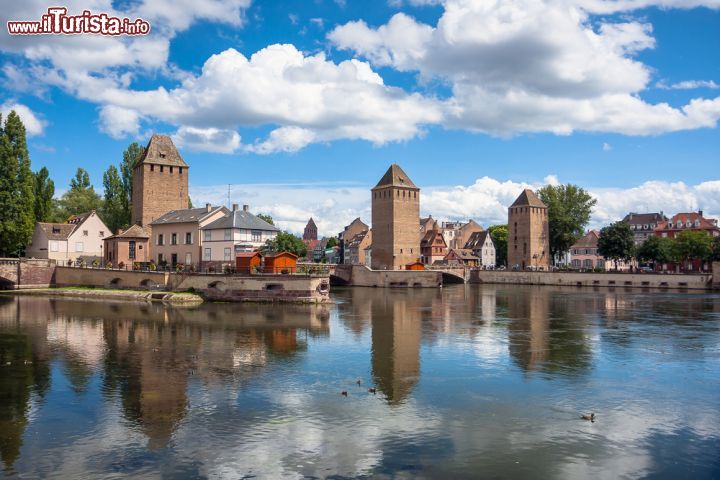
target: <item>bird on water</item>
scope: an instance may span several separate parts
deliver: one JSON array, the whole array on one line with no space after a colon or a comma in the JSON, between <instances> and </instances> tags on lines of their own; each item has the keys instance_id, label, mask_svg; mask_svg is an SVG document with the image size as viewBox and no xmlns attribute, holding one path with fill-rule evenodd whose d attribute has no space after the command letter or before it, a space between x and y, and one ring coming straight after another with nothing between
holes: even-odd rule
<instances>
[{"instance_id":1,"label":"bird on water","mask_svg":"<svg viewBox=\"0 0 720 480\"><path fill-rule=\"evenodd\" d=\"M595 416L594 412L589 415L582 415L580 418L584 420L594 422Z\"/></svg>"}]
</instances>

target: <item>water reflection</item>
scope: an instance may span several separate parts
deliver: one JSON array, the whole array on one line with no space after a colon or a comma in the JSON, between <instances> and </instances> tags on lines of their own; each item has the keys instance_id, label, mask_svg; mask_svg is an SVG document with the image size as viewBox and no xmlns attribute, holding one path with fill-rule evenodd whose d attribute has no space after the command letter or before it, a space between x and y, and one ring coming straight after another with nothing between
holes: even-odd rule
<instances>
[{"instance_id":1,"label":"water reflection","mask_svg":"<svg viewBox=\"0 0 720 480\"><path fill-rule=\"evenodd\" d=\"M169 308L162 305L59 300L39 297L0 297L0 456L7 475L94 477L116 473L164 477L257 475L267 477L380 475L449 478L473 477L481 470L489 476L541 475L551 477L664 475L682 470L664 459L668 450L684 454L682 468L698 477L720 474L720 465L712 453L720 448L720 384L720 295L615 290L500 286L458 286L439 290L344 289L334 292L335 306L210 304L191 308ZM601 420L592 425L578 421L578 413L592 407ZM366 393L371 384L377 387L377 396Z\"/></svg>"}]
</instances>

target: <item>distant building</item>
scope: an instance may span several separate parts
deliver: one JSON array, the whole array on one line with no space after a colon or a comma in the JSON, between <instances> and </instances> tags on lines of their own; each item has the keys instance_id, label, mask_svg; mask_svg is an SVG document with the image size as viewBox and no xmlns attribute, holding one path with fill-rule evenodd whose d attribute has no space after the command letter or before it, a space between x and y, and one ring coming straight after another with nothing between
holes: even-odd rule
<instances>
[{"instance_id":1,"label":"distant building","mask_svg":"<svg viewBox=\"0 0 720 480\"><path fill-rule=\"evenodd\" d=\"M149 229L136 224L125 230L119 230L116 234L104 239L105 262L111 262L114 267L118 267L122 264L131 267L136 262L146 263L152 260L149 243L151 235Z\"/></svg>"},{"instance_id":2,"label":"distant building","mask_svg":"<svg viewBox=\"0 0 720 480\"><path fill-rule=\"evenodd\" d=\"M720 230L717 219L704 218L703 211L693 212L678 213L669 220L659 223L654 232L655 236L670 238L674 238L684 231L699 231L704 232L713 238L720 236ZM699 260L692 260L679 264L665 264L660 267L664 270L695 271L700 271L707 268L707 264Z\"/></svg>"},{"instance_id":3,"label":"distant building","mask_svg":"<svg viewBox=\"0 0 720 480\"><path fill-rule=\"evenodd\" d=\"M440 227L437 221L430 215L428 217L419 219L419 239L422 239L428 231L435 230L440 230Z\"/></svg>"},{"instance_id":4,"label":"distant building","mask_svg":"<svg viewBox=\"0 0 720 480\"><path fill-rule=\"evenodd\" d=\"M75 261L79 259L84 260L88 263L94 260L103 260L103 239L111 233L109 229L103 222L94 210L87 213L71 217L67 223L53 223L37 222L31 241L26 250L26 256L35 258L52 259L60 262Z\"/></svg>"},{"instance_id":5,"label":"distant building","mask_svg":"<svg viewBox=\"0 0 720 480\"><path fill-rule=\"evenodd\" d=\"M473 233L483 231L483 228L472 219L467 222L443 222L442 225L441 231L449 249L462 249L465 245L470 237Z\"/></svg>"},{"instance_id":6,"label":"distant building","mask_svg":"<svg viewBox=\"0 0 720 480\"><path fill-rule=\"evenodd\" d=\"M420 261L424 264L428 265L437 262L442 262L448 252L447 245L440 230L430 230L422 237L420 244L421 257Z\"/></svg>"},{"instance_id":7,"label":"distant building","mask_svg":"<svg viewBox=\"0 0 720 480\"><path fill-rule=\"evenodd\" d=\"M364 265L365 263L366 248L372 244L372 230L363 231L355 235L348 244L348 263L358 265Z\"/></svg>"},{"instance_id":8,"label":"distant building","mask_svg":"<svg viewBox=\"0 0 720 480\"><path fill-rule=\"evenodd\" d=\"M302 240L318 240L318 236L317 227L312 217L311 217L308 222L304 230Z\"/></svg>"},{"instance_id":9,"label":"distant building","mask_svg":"<svg viewBox=\"0 0 720 480\"><path fill-rule=\"evenodd\" d=\"M515 268L524 269L528 268L549 269L550 262L549 233L547 207L531 189L525 189L508 209L508 268Z\"/></svg>"},{"instance_id":10,"label":"distant building","mask_svg":"<svg viewBox=\"0 0 720 480\"><path fill-rule=\"evenodd\" d=\"M417 260L420 256L420 245L418 233L420 190L397 164L392 164L375 187L371 190L373 241L372 262L372 268L380 270L401 270L407 264Z\"/></svg>"},{"instance_id":11,"label":"distant building","mask_svg":"<svg viewBox=\"0 0 720 480\"><path fill-rule=\"evenodd\" d=\"M358 217L357 217L338 234L339 248L339 263L349 263L349 259L346 258L347 249L347 245L353 237L362 231L366 231L371 228L366 224Z\"/></svg>"},{"instance_id":12,"label":"distant building","mask_svg":"<svg viewBox=\"0 0 720 480\"><path fill-rule=\"evenodd\" d=\"M480 259L469 249L458 249L452 248L444 258L444 263L453 266L476 267L480 267Z\"/></svg>"},{"instance_id":13,"label":"distant building","mask_svg":"<svg viewBox=\"0 0 720 480\"><path fill-rule=\"evenodd\" d=\"M188 184L189 168L180 155L169 136L165 135L153 135L146 147L143 155L134 168L133 173L132 210L132 223L146 226L170 211L187 209L189 204L188 197Z\"/></svg>"},{"instance_id":14,"label":"distant building","mask_svg":"<svg viewBox=\"0 0 720 480\"><path fill-rule=\"evenodd\" d=\"M472 233L463 248L470 250L480 261L480 266L489 267L494 267L496 264L496 250L490 234L488 231L477 231Z\"/></svg>"},{"instance_id":15,"label":"distant building","mask_svg":"<svg viewBox=\"0 0 720 480\"><path fill-rule=\"evenodd\" d=\"M202 261L223 264L235 264L235 254L242 252L251 252L257 250L269 240L274 240L280 230L249 211L249 206L244 204L241 210L237 204L233 204L232 211L228 211L222 216L200 227L203 243L203 252Z\"/></svg>"},{"instance_id":16,"label":"distant building","mask_svg":"<svg viewBox=\"0 0 720 480\"><path fill-rule=\"evenodd\" d=\"M580 269L589 270L598 268L607 271L615 269L615 262L611 260L607 260L598 253L598 242L600 234L597 230L592 230L587 233L571 246L570 250L571 254L571 266L575 269ZM629 270L631 262L618 261L617 266L618 270Z\"/></svg>"},{"instance_id":17,"label":"distant building","mask_svg":"<svg viewBox=\"0 0 720 480\"><path fill-rule=\"evenodd\" d=\"M658 225L668 220L662 212L658 213L646 213L640 214L631 212L625 216L622 221L629 224L631 230L634 236L634 242L636 246L641 245L650 236L654 235L654 232Z\"/></svg>"},{"instance_id":18,"label":"distant building","mask_svg":"<svg viewBox=\"0 0 720 480\"><path fill-rule=\"evenodd\" d=\"M202 249L204 241L200 229L227 214L229 210L224 207L213 207L209 204L202 208L173 210L164 214L151 223L152 231L152 252L153 258L158 265L166 262L171 265L181 263L185 265L192 265L201 263L203 253Z\"/></svg>"},{"instance_id":19,"label":"distant building","mask_svg":"<svg viewBox=\"0 0 720 480\"><path fill-rule=\"evenodd\" d=\"M369 268L371 268L372 262L372 244L370 244L364 249L365 255L365 260L364 265Z\"/></svg>"}]
</instances>

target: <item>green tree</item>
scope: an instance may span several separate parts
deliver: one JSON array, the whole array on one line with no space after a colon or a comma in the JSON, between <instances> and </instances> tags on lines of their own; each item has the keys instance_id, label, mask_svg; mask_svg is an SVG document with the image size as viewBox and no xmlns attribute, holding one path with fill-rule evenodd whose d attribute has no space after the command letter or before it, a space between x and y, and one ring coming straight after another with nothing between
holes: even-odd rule
<instances>
[{"instance_id":1,"label":"green tree","mask_svg":"<svg viewBox=\"0 0 720 480\"><path fill-rule=\"evenodd\" d=\"M679 233L675 238L675 254L678 259L684 262L692 260L699 260L703 262L711 259L712 253L713 241L711 236L704 231L696 231L686 230Z\"/></svg>"},{"instance_id":2,"label":"green tree","mask_svg":"<svg viewBox=\"0 0 720 480\"><path fill-rule=\"evenodd\" d=\"M712 261L720 261L720 237L716 237L713 239L712 248L712 253L710 259Z\"/></svg>"},{"instance_id":3,"label":"green tree","mask_svg":"<svg viewBox=\"0 0 720 480\"><path fill-rule=\"evenodd\" d=\"M104 200L101 213L102 218L105 223L113 233L117 232L119 228L128 228L130 219L127 214L124 195L123 182L117 169L114 165L111 165L103 175L104 196Z\"/></svg>"},{"instance_id":4,"label":"green tree","mask_svg":"<svg viewBox=\"0 0 720 480\"><path fill-rule=\"evenodd\" d=\"M51 221L53 212L53 199L55 191L54 183L49 177L49 172L46 167L42 167L39 171L34 174L35 200L34 212L36 221L41 222L46 222Z\"/></svg>"},{"instance_id":5,"label":"green tree","mask_svg":"<svg viewBox=\"0 0 720 480\"><path fill-rule=\"evenodd\" d=\"M260 213L260 214L257 215L257 217L263 220L271 225L275 225L274 224L273 218L269 215Z\"/></svg>"},{"instance_id":6,"label":"green tree","mask_svg":"<svg viewBox=\"0 0 720 480\"><path fill-rule=\"evenodd\" d=\"M191 199L192 198L188 197L188 209L192 209L193 208L193 204Z\"/></svg>"},{"instance_id":7,"label":"green tree","mask_svg":"<svg viewBox=\"0 0 720 480\"><path fill-rule=\"evenodd\" d=\"M494 225L489 227L488 226L488 231L495 247L496 253L496 266L502 266L507 264L508 242L508 229L507 225Z\"/></svg>"},{"instance_id":8,"label":"green tree","mask_svg":"<svg viewBox=\"0 0 720 480\"><path fill-rule=\"evenodd\" d=\"M122 189L122 194L121 201L124 214L123 223L129 226L132 220L132 200L133 178L134 168L141 159L145 152L145 148L136 142L132 142L123 153L123 158L120 165L120 170Z\"/></svg>"},{"instance_id":9,"label":"green tree","mask_svg":"<svg viewBox=\"0 0 720 480\"><path fill-rule=\"evenodd\" d=\"M337 237L330 237L327 242L326 244L326 248L331 248L337 246L338 246L339 243Z\"/></svg>"},{"instance_id":10,"label":"green tree","mask_svg":"<svg viewBox=\"0 0 720 480\"><path fill-rule=\"evenodd\" d=\"M557 255L567 252L570 248L584 233L589 222L592 208L598 202L582 188L571 184L564 185L548 185L538 190L537 194L548 208L549 238L550 251L553 263Z\"/></svg>"},{"instance_id":11,"label":"green tree","mask_svg":"<svg viewBox=\"0 0 720 480\"><path fill-rule=\"evenodd\" d=\"M90 183L88 172L82 168L78 168L75 176L70 183L70 189L64 193L58 203L58 212L57 216L59 221L65 221L72 216L88 212L92 210L102 211L102 198L95 192L94 188Z\"/></svg>"},{"instance_id":12,"label":"green tree","mask_svg":"<svg viewBox=\"0 0 720 480\"><path fill-rule=\"evenodd\" d=\"M15 111L11 111L3 125L0 117L0 206L0 254L4 256L10 255L15 256L21 255L32 236L35 220L35 179L30 167L30 160L26 140L26 133L25 128L20 118Z\"/></svg>"},{"instance_id":13,"label":"green tree","mask_svg":"<svg viewBox=\"0 0 720 480\"><path fill-rule=\"evenodd\" d=\"M615 270L617 270L617 264L619 260L629 261L634 256L634 236L628 223L620 221L612 224L601 229L598 241L598 253L606 259L613 259L615 266Z\"/></svg>"},{"instance_id":14,"label":"green tree","mask_svg":"<svg viewBox=\"0 0 720 480\"><path fill-rule=\"evenodd\" d=\"M303 257L308 253L305 245L300 238L288 232L279 232L275 239L266 241L265 245L260 249L264 254L274 252L291 252L299 257Z\"/></svg>"},{"instance_id":15,"label":"green tree","mask_svg":"<svg viewBox=\"0 0 720 480\"><path fill-rule=\"evenodd\" d=\"M670 238L654 236L649 237L649 238L637 248L636 257L641 261L650 262L654 265L668 263L674 261L674 241Z\"/></svg>"}]
</instances>

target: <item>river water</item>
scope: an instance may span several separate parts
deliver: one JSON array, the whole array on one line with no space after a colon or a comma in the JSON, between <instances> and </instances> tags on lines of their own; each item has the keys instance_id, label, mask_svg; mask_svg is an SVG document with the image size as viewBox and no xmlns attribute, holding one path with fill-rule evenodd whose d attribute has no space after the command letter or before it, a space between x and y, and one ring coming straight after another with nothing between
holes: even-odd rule
<instances>
[{"instance_id":1,"label":"river water","mask_svg":"<svg viewBox=\"0 0 720 480\"><path fill-rule=\"evenodd\" d=\"M331 305L206 304L196 308L29 297L0 297L0 477L115 478L346 478L720 478L720 294L509 286L455 286L440 289L334 289ZM579 418L595 412L594 424Z\"/></svg>"}]
</instances>

